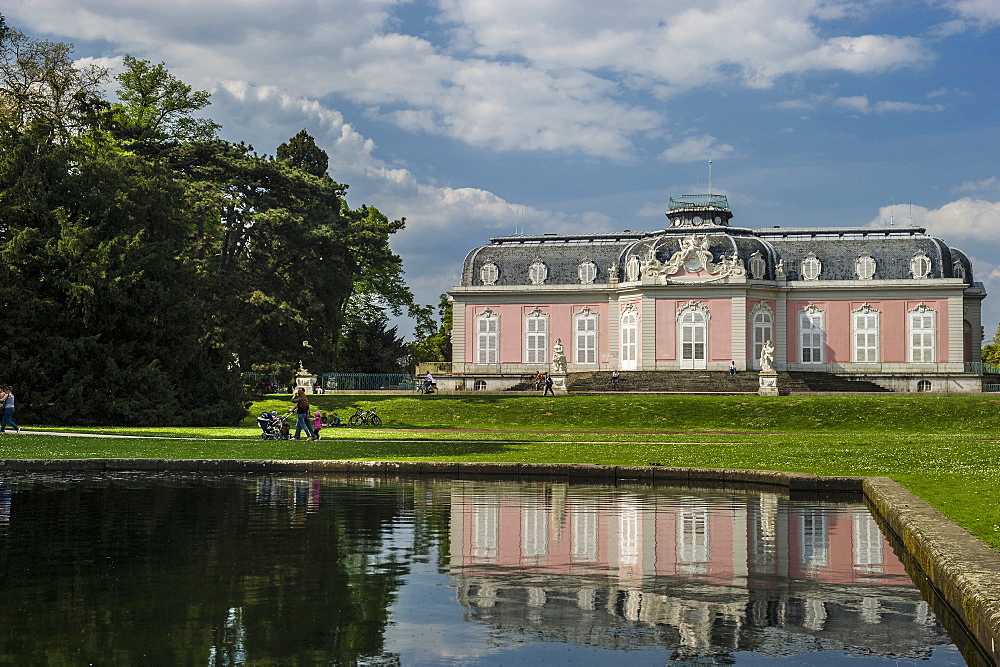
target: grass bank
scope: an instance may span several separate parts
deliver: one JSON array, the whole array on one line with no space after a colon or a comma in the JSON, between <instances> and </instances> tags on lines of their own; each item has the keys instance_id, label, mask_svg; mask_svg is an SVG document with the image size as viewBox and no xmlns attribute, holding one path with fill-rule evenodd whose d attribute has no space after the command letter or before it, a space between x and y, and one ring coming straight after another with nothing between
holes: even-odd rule
<instances>
[{"instance_id":1,"label":"grass bank","mask_svg":"<svg viewBox=\"0 0 1000 667\"><path fill-rule=\"evenodd\" d=\"M720 397L698 396L575 396L551 398L536 396L354 396L328 395L313 397L315 408L347 417L358 407L376 407L385 422L382 429L327 429L319 442L260 442L253 416L266 409L286 410L288 401L276 398L255 404L252 415L237 428L173 428L79 429L95 434L161 436L153 439L8 435L0 440L0 456L7 458L74 458L103 457L356 459L566 462L631 465L650 464L801 471L824 475L879 475L894 478L985 541L1000 550L1000 514L995 501L1000 495L1000 396L866 396Z\"/></svg>"}]
</instances>

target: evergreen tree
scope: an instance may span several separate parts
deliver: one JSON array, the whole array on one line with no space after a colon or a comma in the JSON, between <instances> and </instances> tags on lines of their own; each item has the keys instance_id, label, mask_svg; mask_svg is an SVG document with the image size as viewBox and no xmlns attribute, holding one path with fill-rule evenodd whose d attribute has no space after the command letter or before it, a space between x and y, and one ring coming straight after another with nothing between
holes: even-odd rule
<instances>
[{"instance_id":1,"label":"evergreen tree","mask_svg":"<svg viewBox=\"0 0 1000 667\"><path fill-rule=\"evenodd\" d=\"M451 340L453 313L453 303L447 294L441 294L437 310L440 319L436 322L433 317L434 313L434 306L418 307L415 311L416 326L414 333L415 341L409 345L411 361L415 364L426 362L447 362L452 360L452 347Z\"/></svg>"}]
</instances>

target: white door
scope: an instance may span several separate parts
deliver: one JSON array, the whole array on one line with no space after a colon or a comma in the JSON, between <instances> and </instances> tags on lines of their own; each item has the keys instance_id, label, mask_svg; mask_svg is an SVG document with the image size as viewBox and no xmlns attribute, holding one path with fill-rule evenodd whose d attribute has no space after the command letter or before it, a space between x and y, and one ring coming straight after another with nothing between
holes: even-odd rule
<instances>
[{"instance_id":1,"label":"white door","mask_svg":"<svg viewBox=\"0 0 1000 667\"><path fill-rule=\"evenodd\" d=\"M621 366L622 370L637 370L638 348L638 317L636 313L631 311L627 311L622 315L620 328L621 334Z\"/></svg>"},{"instance_id":2,"label":"white door","mask_svg":"<svg viewBox=\"0 0 1000 667\"><path fill-rule=\"evenodd\" d=\"M752 352L751 367L756 370L760 370L760 357L764 344L769 340L773 340L772 327L772 318L770 313L766 312L759 312L753 317L752 330Z\"/></svg>"},{"instance_id":3,"label":"white door","mask_svg":"<svg viewBox=\"0 0 1000 667\"><path fill-rule=\"evenodd\" d=\"M681 363L681 369L705 369L707 365L707 323L703 313L692 310L682 314L680 325Z\"/></svg>"}]
</instances>

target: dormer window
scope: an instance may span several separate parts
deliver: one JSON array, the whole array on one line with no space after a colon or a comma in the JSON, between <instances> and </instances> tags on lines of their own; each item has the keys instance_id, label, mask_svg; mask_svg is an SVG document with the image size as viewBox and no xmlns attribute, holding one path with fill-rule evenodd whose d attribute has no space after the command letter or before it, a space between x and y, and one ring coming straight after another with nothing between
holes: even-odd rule
<instances>
[{"instance_id":1,"label":"dormer window","mask_svg":"<svg viewBox=\"0 0 1000 667\"><path fill-rule=\"evenodd\" d=\"M926 279L929 275L931 271L931 259L922 251L918 251L910 261L910 271L914 279Z\"/></svg>"},{"instance_id":2,"label":"dormer window","mask_svg":"<svg viewBox=\"0 0 1000 667\"><path fill-rule=\"evenodd\" d=\"M963 282L967 282L967 277L964 265L959 261L955 261L953 269L953 273L954 277L959 279L963 281Z\"/></svg>"},{"instance_id":3,"label":"dormer window","mask_svg":"<svg viewBox=\"0 0 1000 667\"><path fill-rule=\"evenodd\" d=\"M626 277L628 281L636 281L639 279L641 270L640 264L638 256L633 254L627 260L625 268Z\"/></svg>"},{"instance_id":4,"label":"dormer window","mask_svg":"<svg viewBox=\"0 0 1000 667\"><path fill-rule=\"evenodd\" d=\"M538 259L536 259L529 268L529 279L531 284L538 285L544 284L548 275L548 269L545 263Z\"/></svg>"},{"instance_id":5,"label":"dormer window","mask_svg":"<svg viewBox=\"0 0 1000 667\"><path fill-rule=\"evenodd\" d=\"M748 265L750 276L754 279L761 279L765 278L766 272L766 262L759 250L755 251L751 256Z\"/></svg>"},{"instance_id":6,"label":"dormer window","mask_svg":"<svg viewBox=\"0 0 1000 667\"><path fill-rule=\"evenodd\" d=\"M818 280L822 270L822 265L820 261L814 253L810 252L802 261L801 266L801 271L802 279L807 280Z\"/></svg>"},{"instance_id":7,"label":"dormer window","mask_svg":"<svg viewBox=\"0 0 1000 667\"><path fill-rule=\"evenodd\" d=\"M481 266L480 273L480 278L483 285L493 285L497 282L499 275L499 270L496 264L491 261Z\"/></svg>"},{"instance_id":8,"label":"dormer window","mask_svg":"<svg viewBox=\"0 0 1000 667\"><path fill-rule=\"evenodd\" d=\"M857 277L862 280L870 280L874 277L876 270L876 265L875 261L867 252L863 252L856 261L855 268Z\"/></svg>"},{"instance_id":9,"label":"dormer window","mask_svg":"<svg viewBox=\"0 0 1000 667\"><path fill-rule=\"evenodd\" d=\"M593 284L597 276L598 266L588 258L578 266L578 276L581 284Z\"/></svg>"}]
</instances>

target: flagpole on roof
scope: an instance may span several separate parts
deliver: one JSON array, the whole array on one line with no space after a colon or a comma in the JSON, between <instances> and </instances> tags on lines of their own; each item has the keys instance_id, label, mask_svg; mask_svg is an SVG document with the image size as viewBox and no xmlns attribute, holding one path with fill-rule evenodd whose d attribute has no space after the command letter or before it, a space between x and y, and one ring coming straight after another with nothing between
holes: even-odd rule
<instances>
[{"instance_id":1,"label":"flagpole on roof","mask_svg":"<svg viewBox=\"0 0 1000 667\"><path fill-rule=\"evenodd\" d=\"M711 200L712 188L712 160L711 157L708 161L709 173L709 194Z\"/></svg>"}]
</instances>

